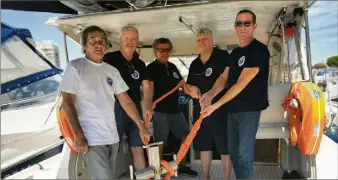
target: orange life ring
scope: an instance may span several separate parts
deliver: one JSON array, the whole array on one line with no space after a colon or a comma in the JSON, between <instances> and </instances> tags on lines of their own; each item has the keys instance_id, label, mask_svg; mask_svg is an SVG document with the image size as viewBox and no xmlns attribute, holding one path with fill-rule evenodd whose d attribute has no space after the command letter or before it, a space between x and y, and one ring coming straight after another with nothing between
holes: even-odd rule
<instances>
[{"instance_id":1,"label":"orange life ring","mask_svg":"<svg viewBox=\"0 0 338 180\"><path fill-rule=\"evenodd\" d=\"M75 147L74 139L72 130L71 129L68 122L65 111L64 110L62 107L62 98L61 96L57 104L56 109L56 114L59 127L60 131L63 136L66 143L68 145L72 152L78 152L76 148Z\"/></svg>"},{"instance_id":2,"label":"orange life ring","mask_svg":"<svg viewBox=\"0 0 338 180\"><path fill-rule=\"evenodd\" d=\"M300 151L303 155L313 155L317 154L319 149L322 137L324 130L326 120L325 111L325 99L323 91L316 85L310 82L306 82L296 81L292 86L290 90L289 94L285 99L282 105L287 113L288 122L289 126L289 130L290 142L291 146L297 146Z\"/></svg>"}]
</instances>

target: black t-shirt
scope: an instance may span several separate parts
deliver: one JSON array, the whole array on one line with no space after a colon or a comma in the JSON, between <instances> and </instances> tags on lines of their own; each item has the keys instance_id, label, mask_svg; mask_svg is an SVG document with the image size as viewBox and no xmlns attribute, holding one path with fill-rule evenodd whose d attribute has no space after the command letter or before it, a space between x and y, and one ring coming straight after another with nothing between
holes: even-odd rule
<instances>
[{"instance_id":1,"label":"black t-shirt","mask_svg":"<svg viewBox=\"0 0 338 180\"><path fill-rule=\"evenodd\" d=\"M212 53L210 57L206 62L204 65L202 61L201 60L199 55L190 65L189 72L187 82L187 84L193 85L199 88L202 94L203 94L209 91L213 86L216 81L219 77L224 71L228 63L229 59L229 54L227 51L216 48L214 48ZM200 107L199 100L195 99L193 99L194 105L194 111L200 111ZM223 96L226 91L226 89L222 91L217 95L215 97L212 101L213 103L217 101Z\"/></svg>"},{"instance_id":2,"label":"black t-shirt","mask_svg":"<svg viewBox=\"0 0 338 180\"><path fill-rule=\"evenodd\" d=\"M174 88L183 79L179 71L176 66L172 63L168 61L167 67L165 64L161 63L157 60L155 60L147 66L148 73L150 82L151 81L153 81L154 85L154 92L153 101L154 101L159 98L166 93ZM180 110L178 98L179 98L179 90L177 90L157 104L154 110L154 111L158 112L167 113L177 113L181 112Z\"/></svg>"},{"instance_id":3,"label":"black t-shirt","mask_svg":"<svg viewBox=\"0 0 338 180\"><path fill-rule=\"evenodd\" d=\"M106 53L103 59L103 61L111 65L117 69L121 75L126 84L128 85L129 89L127 92L128 94L134 102L135 103L139 103L141 100L141 89L142 81L148 79L148 77L145 63L141 60L140 60L138 55L136 54L135 53L131 61L126 60L120 51L116 51L114 52Z\"/></svg>"},{"instance_id":4,"label":"black t-shirt","mask_svg":"<svg viewBox=\"0 0 338 180\"><path fill-rule=\"evenodd\" d=\"M269 66L269 62L270 54L268 49L266 45L254 39L250 44L242 48L238 47L233 50L230 55L230 63L229 65L230 69L228 78L228 82L230 87L234 85L237 81L241 73L244 68L259 67L259 72L249 83L237 96L227 103L227 108L229 112L261 111L265 109L269 106L268 97L268 84Z\"/></svg>"}]
</instances>

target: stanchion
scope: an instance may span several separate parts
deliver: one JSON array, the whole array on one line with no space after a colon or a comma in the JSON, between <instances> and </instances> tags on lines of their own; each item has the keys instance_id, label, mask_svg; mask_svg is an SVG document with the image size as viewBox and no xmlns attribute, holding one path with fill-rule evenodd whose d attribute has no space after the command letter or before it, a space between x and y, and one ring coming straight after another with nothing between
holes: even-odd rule
<instances>
[{"instance_id":1,"label":"stanchion","mask_svg":"<svg viewBox=\"0 0 338 180\"><path fill-rule=\"evenodd\" d=\"M143 146L143 148L145 148L149 150L149 167L141 170L135 171L133 174L133 169L131 165L130 172L130 179L161 179L161 175L164 175L168 173L168 169L160 165L159 145L163 144L163 142L157 142L147 145ZM175 172L176 177L177 175L176 170L177 172L178 165L176 164L175 155L174 156L174 161L172 161L168 162L168 163Z\"/></svg>"}]
</instances>

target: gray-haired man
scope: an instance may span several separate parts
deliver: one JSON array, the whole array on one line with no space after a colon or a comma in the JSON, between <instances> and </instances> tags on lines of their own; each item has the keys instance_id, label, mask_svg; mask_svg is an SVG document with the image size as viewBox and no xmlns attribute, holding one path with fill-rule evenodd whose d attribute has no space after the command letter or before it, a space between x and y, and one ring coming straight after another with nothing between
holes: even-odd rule
<instances>
[{"instance_id":1,"label":"gray-haired man","mask_svg":"<svg viewBox=\"0 0 338 180\"><path fill-rule=\"evenodd\" d=\"M136 105L139 112L143 114L144 120L148 116L152 116L152 93L146 69L145 63L140 59L138 54L135 52L138 44L139 44L139 33L136 27L130 26L126 26L121 29L120 34L120 39L121 49L117 51L108 53L104 57L104 62L108 63L117 69L120 73L123 79L129 87L128 94L132 99ZM118 101L115 106L115 111L117 123L118 131L121 139L125 132L128 138L128 143L131 149L133 156L134 166L136 170L144 169L146 166L144 155L143 142L139 135L139 129L120 104L124 102ZM141 92L140 87L142 87L144 99L143 113L141 107Z\"/></svg>"},{"instance_id":2,"label":"gray-haired man","mask_svg":"<svg viewBox=\"0 0 338 180\"><path fill-rule=\"evenodd\" d=\"M187 82L191 95L194 99L193 101L194 107L193 111L194 121L198 119L201 113L201 108L199 100L201 94L208 92L210 90L217 79L222 73L228 62L229 53L227 51L216 48L213 44L213 39L211 30L207 28L202 28L197 31L195 41L196 39L196 47L200 54L190 65ZM210 179L209 174L209 170L212 159L213 142L215 145L217 150L221 155L221 159L224 169L224 175L225 179L230 178L231 166L230 158L228 154L227 133L227 115L224 106L209 116L205 118L194 140L194 148L196 151L200 151L200 156L203 173L203 179ZM225 91L223 91L216 96L213 100L214 101L218 100Z\"/></svg>"}]
</instances>

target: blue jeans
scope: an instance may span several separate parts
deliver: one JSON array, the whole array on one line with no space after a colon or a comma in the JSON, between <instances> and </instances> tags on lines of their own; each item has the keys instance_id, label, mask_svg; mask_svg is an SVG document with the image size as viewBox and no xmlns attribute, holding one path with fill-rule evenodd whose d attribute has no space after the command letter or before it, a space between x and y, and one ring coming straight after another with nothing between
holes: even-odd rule
<instances>
[{"instance_id":1,"label":"blue jeans","mask_svg":"<svg viewBox=\"0 0 338 180\"><path fill-rule=\"evenodd\" d=\"M254 164L254 150L256 135L259 123L261 112L259 111L255 111L251 112L228 113L228 147L229 153L233 166L235 173L237 179L253 179Z\"/></svg>"}]
</instances>

